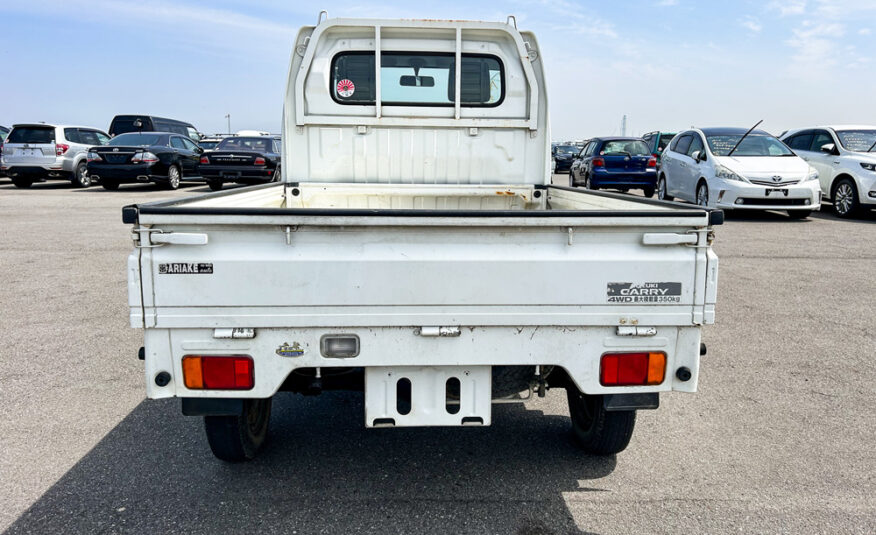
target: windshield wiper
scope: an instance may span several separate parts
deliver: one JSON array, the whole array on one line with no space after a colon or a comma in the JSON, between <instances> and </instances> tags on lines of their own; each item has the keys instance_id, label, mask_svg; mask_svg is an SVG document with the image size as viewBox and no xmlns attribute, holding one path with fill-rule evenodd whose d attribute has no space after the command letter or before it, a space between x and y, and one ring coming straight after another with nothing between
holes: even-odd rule
<instances>
[{"instance_id":1,"label":"windshield wiper","mask_svg":"<svg viewBox=\"0 0 876 535\"><path fill-rule=\"evenodd\" d=\"M868 152L868 153L872 151L875 146L876 148L876 141L874 141L874 142L866 152Z\"/></svg>"},{"instance_id":2,"label":"windshield wiper","mask_svg":"<svg viewBox=\"0 0 876 535\"><path fill-rule=\"evenodd\" d=\"M731 156L736 149L738 148L741 143L757 126L763 122L762 118L744 134L736 144L729 152L727 155L727 157Z\"/></svg>"}]
</instances>

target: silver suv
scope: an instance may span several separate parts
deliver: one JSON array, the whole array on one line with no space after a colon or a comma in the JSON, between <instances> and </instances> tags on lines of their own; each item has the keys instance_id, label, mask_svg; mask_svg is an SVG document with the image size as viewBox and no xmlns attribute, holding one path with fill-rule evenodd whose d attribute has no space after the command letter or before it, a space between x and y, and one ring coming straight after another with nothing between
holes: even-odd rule
<instances>
[{"instance_id":1,"label":"silver suv","mask_svg":"<svg viewBox=\"0 0 876 535\"><path fill-rule=\"evenodd\" d=\"M50 179L70 180L77 187L89 187L92 181L87 172L87 151L89 147L108 144L110 137L100 130L89 127L61 125L31 124L19 124L14 126L3 144L0 168L13 182L17 187L24 188L30 187L34 182Z\"/></svg>"}]
</instances>

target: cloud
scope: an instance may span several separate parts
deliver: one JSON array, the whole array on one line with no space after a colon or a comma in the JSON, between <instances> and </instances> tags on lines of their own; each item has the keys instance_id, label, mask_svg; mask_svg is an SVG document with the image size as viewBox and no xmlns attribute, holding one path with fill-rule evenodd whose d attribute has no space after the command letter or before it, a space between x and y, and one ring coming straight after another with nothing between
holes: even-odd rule
<instances>
[{"instance_id":1,"label":"cloud","mask_svg":"<svg viewBox=\"0 0 876 535\"><path fill-rule=\"evenodd\" d=\"M657 6L675 6L679 4L679 0L661 0L657 2Z\"/></svg>"},{"instance_id":2,"label":"cloud","mask_svg":"<svg viewBox=\"0 0 876 535\"><path fill-rule=\"evenodd\" d=\"M860 35L864 35L864 36L872 34L870 28L863 28L857 31L857 33Z\"/></svg>"},{"instance_id":3,"label":"cloud","mask_svg":"<svg viewBox=\"0 0 876 535\"><path fill-rule=\"evenodd\" d=\"M807 4L806 0L773 0L767 6L767 10L774 11L778 11L781 17L795 15L803 15L806 11Z\"/></svg>"},{"instance_id":4,"label":"cloud","mask_svg":"<svg viewBox=\"0 0 876 535\"><path fill-rule=\"evenodd\" d=\"M751 16L747 16L739 22L745 28L752 32L757 33L761 31L763 27L761 23L757 18Z\"/></svg>"},{"instance_id":5,"label":"cloud","mask_svg":"<svg viewBox=\"0 0 876 535\"><path fill-rule=\"evenodd\" d=\"M795 68L810 72L825 71L837 64L837 59L846 55L841 53L837 39L845 35L845 28L842 24L804 21L800 27L792 30L793 37L785 42L798 51L791 57Z\"/></svg>"}]
</instances>

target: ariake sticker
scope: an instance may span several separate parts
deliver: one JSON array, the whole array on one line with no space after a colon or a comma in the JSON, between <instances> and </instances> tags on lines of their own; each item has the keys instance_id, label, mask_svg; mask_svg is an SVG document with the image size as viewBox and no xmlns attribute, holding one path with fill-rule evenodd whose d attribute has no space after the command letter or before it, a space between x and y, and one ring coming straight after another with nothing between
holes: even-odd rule
<instances>
[{"instance_id":1,"label":"ariake sticker","mask_svg":"<svg viewBox=\"0 0 876 535\"><path fill-rule=\"evenodd\" d=\"M355 85L351 80L347 79L343 79L337 83L336 89L339 96L346 98L350 97L354 94L355 90Z\"/></svg>"},{"instance_id":2,"label":"ariake sticker","mask_svg":"<svg viewBox=\"0 0 876 535\"><path fill-rule=\"evenodd\" d=\"M607 284L607 303L636 303L665 304L680 303L681 299L682 282L650 282L644 283L612 282Z\"/></svg>"},{"instance_id":3,"label":"ariake sticker","mask_svg":"<svg viewBox=\"0 0 876 535\"><path fill-rule=\"evenodd\" d=\"M163 263L159 265L159 274L213 274L213 263Z\"/></svg>"}]
</instances>

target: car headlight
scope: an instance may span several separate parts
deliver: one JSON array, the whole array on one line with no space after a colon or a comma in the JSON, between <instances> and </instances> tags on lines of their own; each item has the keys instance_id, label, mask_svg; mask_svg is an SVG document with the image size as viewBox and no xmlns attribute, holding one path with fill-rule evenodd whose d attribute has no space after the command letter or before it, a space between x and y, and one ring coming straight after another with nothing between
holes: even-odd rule
<instances>
[{"instance_id":1,"label":"car headlight","mask_svg":"<svg viewBox=\"0 0 876 535\"><path fill-rule=\"evenodd\" d=\"M716 177L727 180L736 181L740 181L745 182L745 179L743 177L729 169L719 164L717 164L715 170Z\"/></svg>"},{"instance_id":2,"label":"car headlight","mask_svg":"<svg viewBox=\"0 0 876 535\"><path fill-rule=\"evenodd\" d=\"M819 176L818 172L815 168L811 167L810 166L807 181L817 180Z\"/></svg>"},{"instance_id":3,"label":"car headlight","mask_svg":"<svg viewBox=\"0 0 876 535\"><path fill-rule=\"evenodd\" d=\"M876 172L876 163L869 163L861 162L860 164L862 168L867 169L865 170Z\"/></svg>"}]
</instances>

